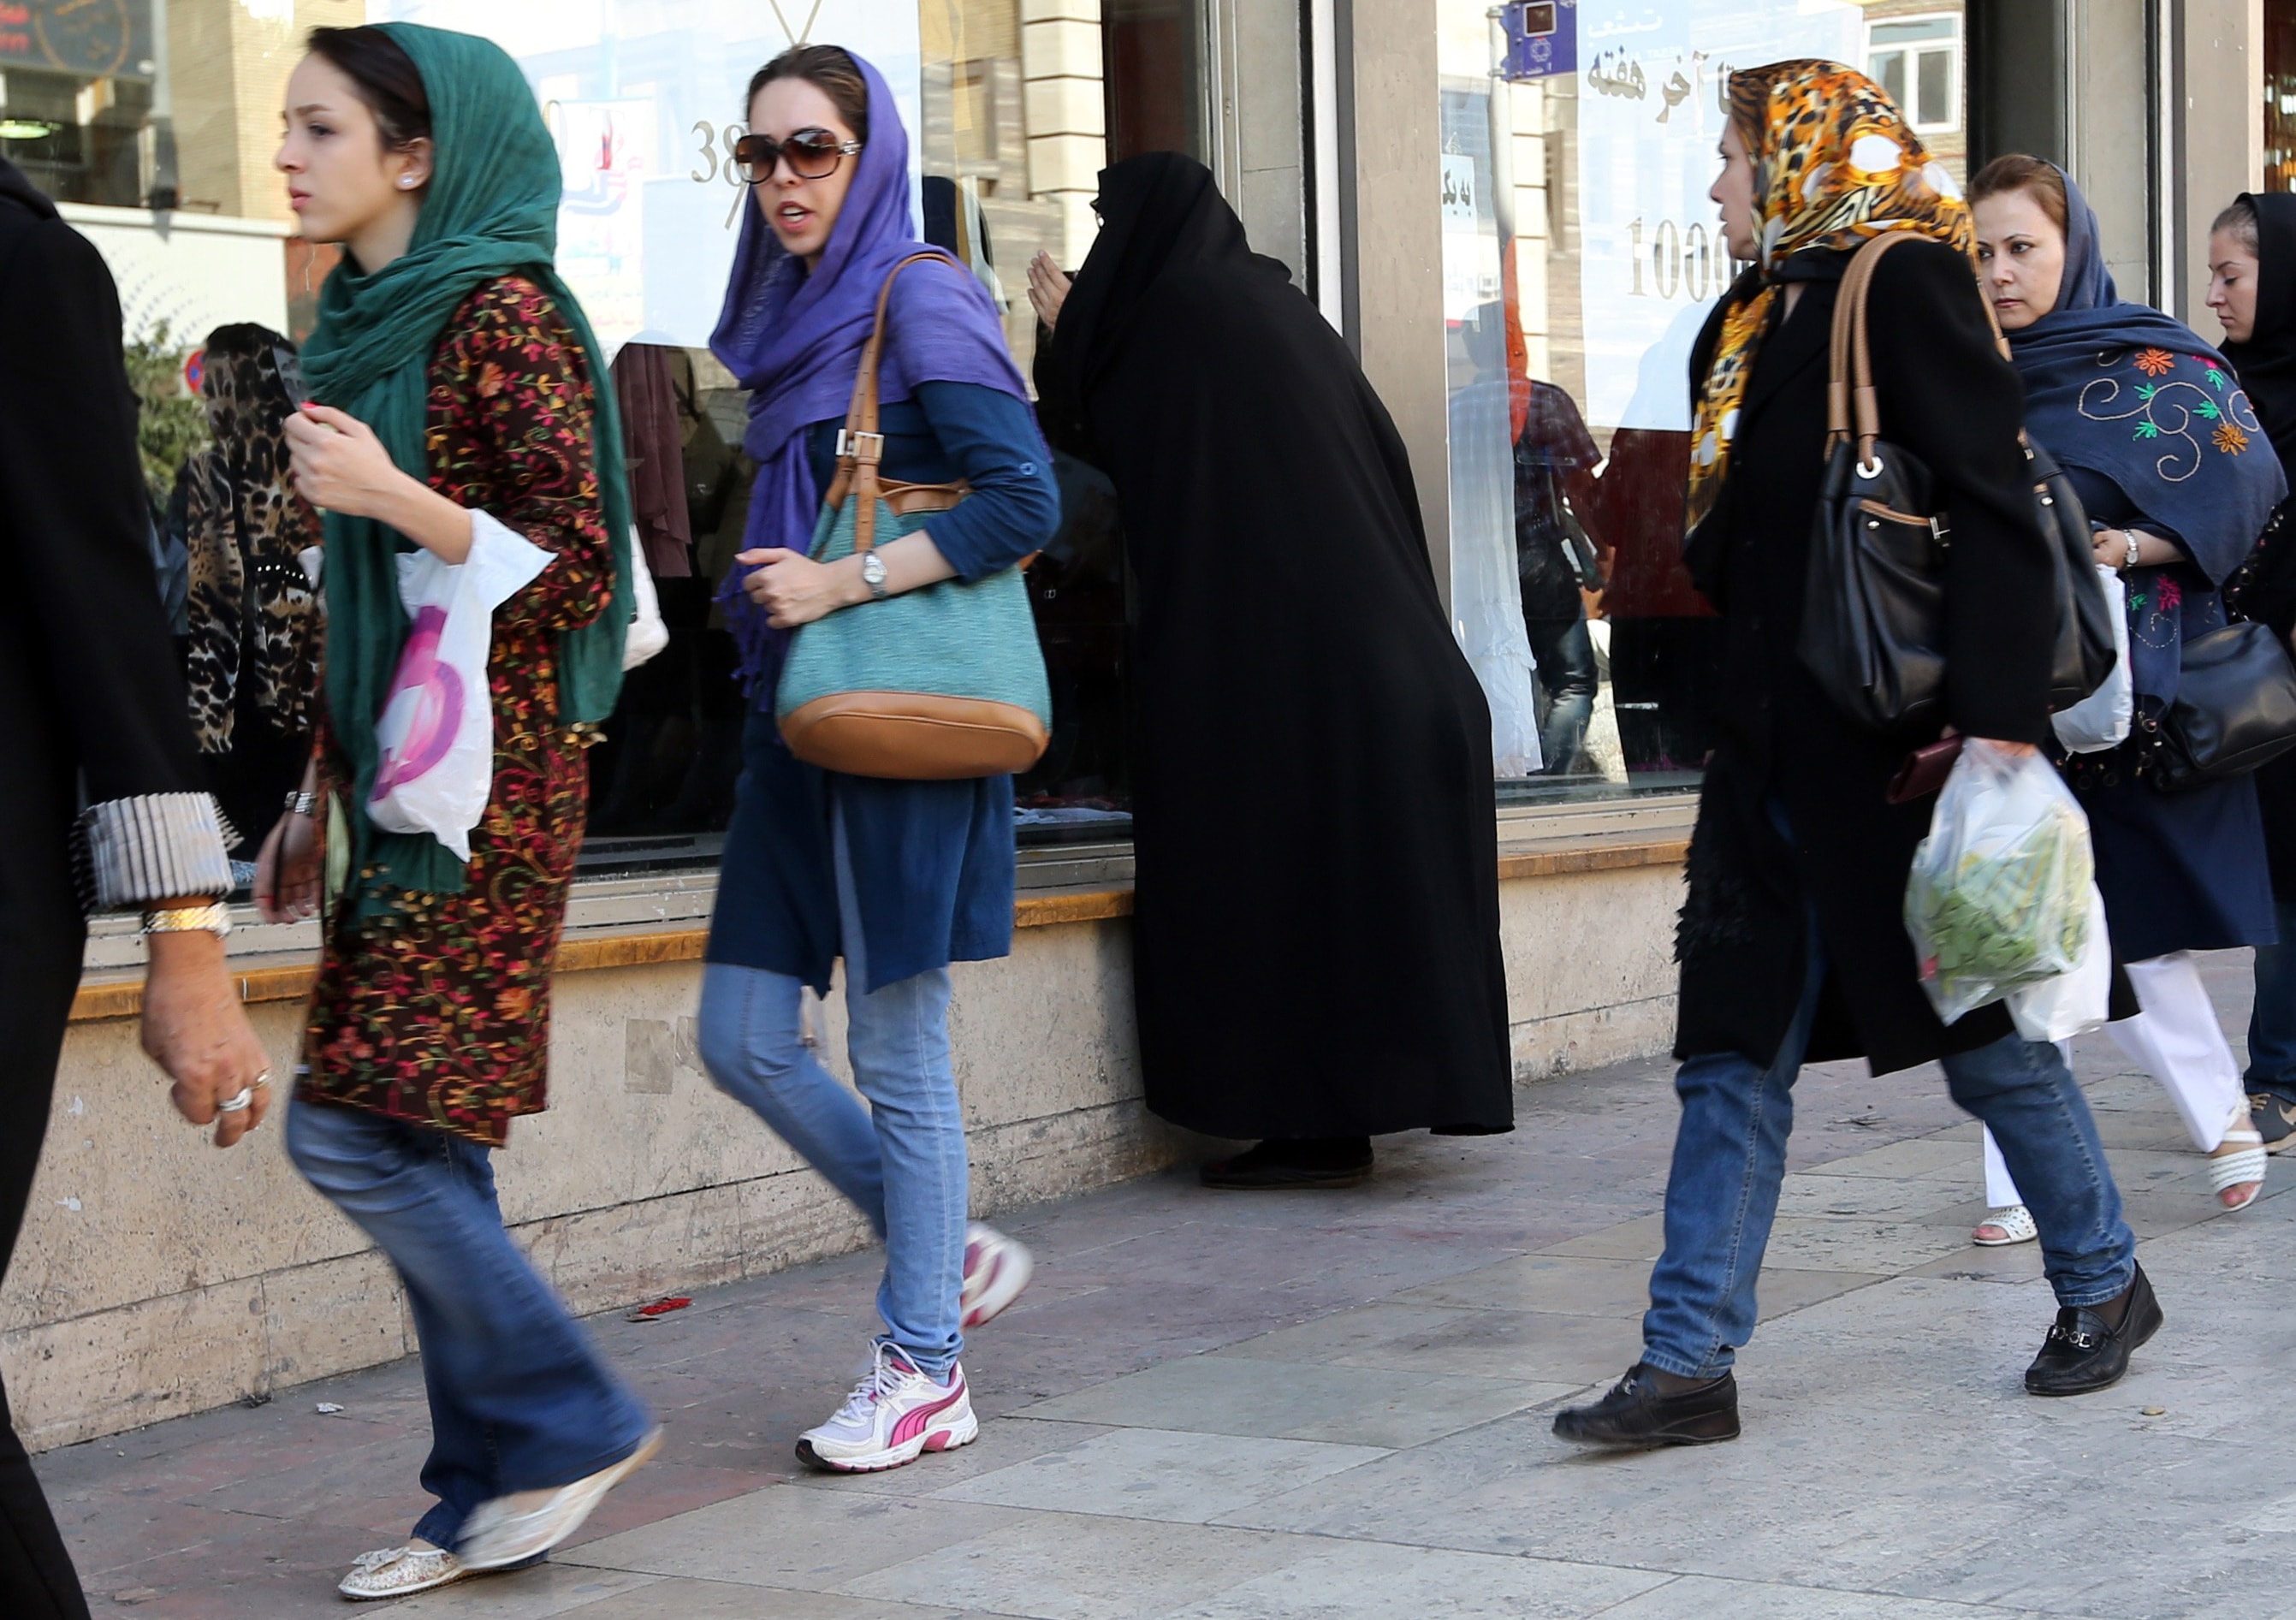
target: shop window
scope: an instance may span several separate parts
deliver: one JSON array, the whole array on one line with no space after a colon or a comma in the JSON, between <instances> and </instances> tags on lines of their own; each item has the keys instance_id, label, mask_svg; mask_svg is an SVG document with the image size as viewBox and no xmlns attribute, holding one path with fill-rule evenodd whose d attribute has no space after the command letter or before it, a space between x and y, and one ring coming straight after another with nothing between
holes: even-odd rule
<instances>
[{"instance_id":1,"label":"shop window","mask_svg":"<svg viewBox=\"0 0 2296 1620\"><path fill-rule=\"evenodd\" d=\"M1964 168L1960 8L1926 0L1756 0L1724 6L1690 0L1438 1L1439 143L1427 159L1440 198L1442 295L1448 390L1449 580L1455 627L1489 699L1502 802L1595 799L1692 786L1715 739L1718 622L1679 563L1689 437L1688 356L1700 327L1737 274L1709 199L1732 70L1797 56L1858 63L1903 101L1940 161L1958 176Z\"/></svg>"},{"instance_id":2,"label":"shop window","mask_svg":"<svg viewBox=\"0 0 2296 1620\"><path fill-rule=\"evenodd\" d=\"M2267 0L2264 8L2264 70L2263 82L2265 165L2264 184L2267 190L2296 191L2296 0Z\"/></svg>"},{"instance_id":3,"label":"shop window","mask_svg":"<svg viewBox=\"0 0 2296 1620\"><path fill-rule=\"evenodd\" d=\"M922 233L962 260L1000 307L1015 361L1029 373L1040 336L1026 298L1026 265L1039 250L1073 270L1097 229L1091 208L1113 117L1134 133L1135 150L1199 147L1201 47L1194 0L844 0L776 7L737 0L539 7L529 0L0 0L0 146L108 256L148 394L174 413L168 434L146 433L147 469L162 495L202 430L192 400L205 333L252 320L298 340L308 335L337 250L299 239L272 161L283 86L310 28L404 19L486 35L509 49L531 81L565 165L558 264L609 352L638 484L641 546L671 634L669 649L630 675L603 743L591 751L594 806L582 863L592 875L713 863L731 807L744 712L716 592L741 546L754 468L742 448L748 400L708 350L746 196L729 163L749 75L803 30L870 55L893 86L913 139ZM1019 786L1023 842L1066 842L1127 833L1130 792L1125 751L1126 571L1111 490L1093 468L1055 457L1068 517L1029 577L1055 699L1052 749Z\"/></svg>"},{"instance_id":4,"label":"shop window","mask_svg":"<svg viewBox=\"0 0 2296 1620\"><path fill-rule=\"evenodd\" d=\"M1202 0L1107 0L1107 107L1111 161L1157 150L1178 151L1204 159L1206 141L1202 99Z\"/></svg>"}]
</instances>

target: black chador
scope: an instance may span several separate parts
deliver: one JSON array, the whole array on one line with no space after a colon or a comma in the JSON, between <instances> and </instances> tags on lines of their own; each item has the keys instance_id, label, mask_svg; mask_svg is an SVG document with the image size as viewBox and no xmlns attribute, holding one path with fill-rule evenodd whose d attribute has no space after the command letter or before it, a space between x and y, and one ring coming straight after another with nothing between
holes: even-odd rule
<instances>
[{"instance_id":1,"label":"black chador","mask_svg":"<svg viewBox=\"0 0 2296 1620\"><path fill-rule=\"evenodd\" d=\"M1511 1058L1499 937L1490 716L1438 598L1406 453L1388 413L1342 341L1275 260L1255 255L1203 166L1171 153L1119 163L1102 176L1103 231L1066 300L1040 379L1048 432L1113 479L1138 587L1134 670L1136 857L1136 990L1148 1107L1173 1123L1228 1138L1356 1138L1416 1127L1487 1132L1512 1127Z\"/></svg>"}]
</instances>

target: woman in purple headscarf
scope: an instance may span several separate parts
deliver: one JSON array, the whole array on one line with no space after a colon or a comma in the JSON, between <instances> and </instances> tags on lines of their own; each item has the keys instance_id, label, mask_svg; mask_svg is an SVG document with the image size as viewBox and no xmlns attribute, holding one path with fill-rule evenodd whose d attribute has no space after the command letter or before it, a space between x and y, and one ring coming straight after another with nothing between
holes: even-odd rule
<instances>
[{"instance_id":1,"label":"woman in purple headscarf","mask_svg":"<svg viewBox=\"0 0 2296 1620\"><path fill-rule=\"evenodd\" d=\"M791 629L950 577L977 581L1042 548L1056 529L1060 505L1051 467L994 307L973 275L951 260L912 266L893 283L881 371L882 476L917 483L968 482L970 495L918 531L827 565L806 554L881 290L896 264L922 251L910 217L907 139L888 86L871 64L837 47L796 46L754 76L738 160L753 191L713 349L752 394L745 446L759 465L742 551L723 592L751 701L736 810L727 832L699 1022L701 1054L717 1084L753 1109L868 1216L888 1249L873 1367L838 1412L799 1440L800 1460L838 1472L883 1469L970 1442L978 1432L959 1362L963 1333L1007 1305L1028 1278L1026 1250L967 1218L967 1156L947 1031L951 962L1009 953L1015 856L1010 777L922 781L845 776L799 762L781 742L772 701ZM827 992L837 956L844 956L850 1060L866 1109L823 1067L801 1032L801 991Z\"/></svg>"}]
</instances>

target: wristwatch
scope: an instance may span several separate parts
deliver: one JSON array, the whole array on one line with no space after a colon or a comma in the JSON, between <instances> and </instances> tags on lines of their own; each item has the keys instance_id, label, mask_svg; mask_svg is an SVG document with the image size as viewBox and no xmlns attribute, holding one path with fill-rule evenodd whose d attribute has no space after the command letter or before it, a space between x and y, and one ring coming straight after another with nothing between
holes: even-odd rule
<instances>
[{"instance_id":1,"label":"wristwatch","mask_svg":"<svg viewBox=\"0 0 2296 1620\"><path fill-rule=\"evenodd\" d=\"M2124 531L2127 545L2126 557L2121 566L2123 570L2132 569L2140 564L2139 536L2137 532L2132 529Z\"/></svg>"},{"instance_id":2,"label":"wristwatch","mask_svg":"<svg viewBox=\"0 0 2296 1620\"><path fill-rule=\"evenodd\" d=\"M861 562L861 577L870 591L873 601L884 601L888 596L886 567L882 558L873 550L863 553Z\"/></svg>"},{"instance_id":3,"label":"wristwatch","mask_svg":"<svg viewBox=\"0 0 2296 1620\"><path fill-rule=\"evenodd\" d=\"M219 901L202 905L148 911L143 914L140 932L144 935L199 931L209 931L220 938L227 937L232 929L228 905Z\"/></svg>"}]
</instances>

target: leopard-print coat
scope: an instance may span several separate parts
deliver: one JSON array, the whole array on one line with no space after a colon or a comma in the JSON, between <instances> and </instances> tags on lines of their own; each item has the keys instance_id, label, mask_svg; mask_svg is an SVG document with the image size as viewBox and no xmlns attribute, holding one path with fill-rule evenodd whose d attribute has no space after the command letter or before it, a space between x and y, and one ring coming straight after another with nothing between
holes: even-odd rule
<instances>
[{"instance_id":1,"label":"leopard-print coat","mask_svg":"<svg viewBox=\"0 0 2296 1620\"><path fill-rule=\"evenodd\" d=\"M279 366L278 351L292 352L287 340L257 324L222 327L210 337L201 389L213 440L186 468L189 641L185 666L192 715L202 752L219 755L232 749L237 684L250 681L250 699L283 736L304 735L311 729L322 637L320 601L299 556L322 537L317 516L291 488L283 423L295 407Z\"/></svg>"}]
</instances>

